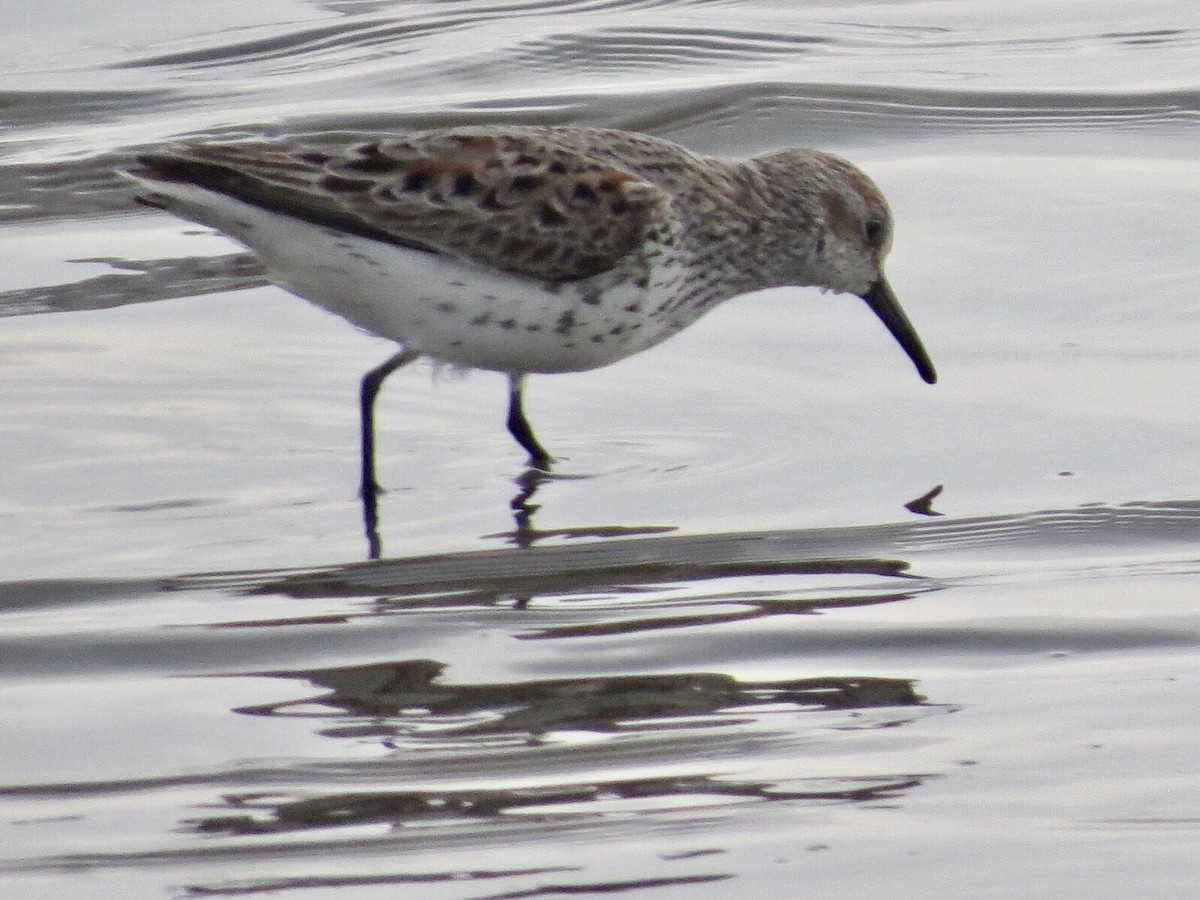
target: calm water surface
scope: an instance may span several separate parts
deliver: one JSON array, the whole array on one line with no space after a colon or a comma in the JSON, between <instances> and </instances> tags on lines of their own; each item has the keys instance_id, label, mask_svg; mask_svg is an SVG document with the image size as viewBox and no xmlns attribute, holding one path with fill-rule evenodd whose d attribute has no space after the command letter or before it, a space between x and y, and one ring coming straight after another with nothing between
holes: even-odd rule
<instances>
[{"instance_id":1,"label":"calm water surface","mask_svg":"<svg viewBox=\"0 0 1200 900\"><path fill-rule=\"evenodd\" d=\"M653 897L1192 897L1200 833L1200 600L1200 379L1197 17L1184 0L1144 3L473 2L212 2L193 7L136 1L12 6L0 44L0 729L0 894L21 898L217 896L511 898L610 894ZM141 149L181 135L283 134L491 121L606 124L652 131L703 152L739 154L804 143L849 155L884 187L899 223L888 271L943 377L928 388L859 301L793 288L732 301L663 346L600 372L531 379L526 409L561 464L552 478L530 478L503 427L503 378L410 369L390 380L380 402L382 500L372 529L356 496L356 382L393 347L265 284L252 258L218 235L133 204L113 170Z\"/></svg>"}]
</instances>

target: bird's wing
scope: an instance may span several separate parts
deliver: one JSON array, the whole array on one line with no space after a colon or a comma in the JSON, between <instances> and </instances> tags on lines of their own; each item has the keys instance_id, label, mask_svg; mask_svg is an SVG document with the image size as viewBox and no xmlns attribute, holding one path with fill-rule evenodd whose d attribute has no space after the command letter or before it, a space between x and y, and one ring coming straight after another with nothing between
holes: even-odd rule
<instances>
[{"instance_id":1,"label":"bird's wing","mask_svg":"<svg viewBox=\"0 0 1200 900\"><path fill-rule=\"evenodd\" d=\"M661 188L616 165L536 133L497 133L459 128L414 135L361 139L332 150L296 147L285 142L185 143L140 158L152 178L192 183L280 213L394 243L465 259L513 274L555 282L579 280L610 270L664 221L670 197Z\"/></svg>"}]
</instances>

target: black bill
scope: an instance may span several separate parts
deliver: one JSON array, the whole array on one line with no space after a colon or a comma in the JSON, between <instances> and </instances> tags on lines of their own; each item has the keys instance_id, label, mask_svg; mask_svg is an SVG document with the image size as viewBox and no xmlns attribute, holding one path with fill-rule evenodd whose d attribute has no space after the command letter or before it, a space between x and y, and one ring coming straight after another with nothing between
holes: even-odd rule
<instances>
[{"instance_id":1,"label":"black bill","mask_svg":"<svg viewBox=\"0 0 1200 900\"><path fill-rule=\"evenodd\" d=\"M870 289L861 296L884 324L913 362L923 380L931 385L937 381L937 375L933 365L915 329L907 317L885 279L881 277Z\"/></svg>"}]
</instances>

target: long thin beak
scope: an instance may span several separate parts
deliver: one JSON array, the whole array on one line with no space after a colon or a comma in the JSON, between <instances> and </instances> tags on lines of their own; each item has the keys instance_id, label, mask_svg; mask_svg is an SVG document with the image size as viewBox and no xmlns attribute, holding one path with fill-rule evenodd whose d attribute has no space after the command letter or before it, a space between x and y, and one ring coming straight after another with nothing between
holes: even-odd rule
<instances>
[{"instance_id":1,"label":"long thin beak","mask_svg":"<svg viewBox=\"0 0 1200 900\"><path fill-rule=\"evenodd\" d=\"M866 292L861 296L887 328L913 362L923 380L931 385L937 381L937 375L933 365L916 331L901 307L885 278L881 276L879 280Z\"/></svg>"}]
</instances>

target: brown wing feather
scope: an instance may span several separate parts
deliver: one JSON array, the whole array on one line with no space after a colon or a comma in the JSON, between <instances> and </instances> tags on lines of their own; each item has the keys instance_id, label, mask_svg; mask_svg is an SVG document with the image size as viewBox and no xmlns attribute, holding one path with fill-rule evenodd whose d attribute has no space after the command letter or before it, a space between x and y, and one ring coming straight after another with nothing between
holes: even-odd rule
<instances>
[{"instance_id":1,"label":"brown wing feather","mask_svg":"<svg viewBox=\"0 0 1200 900\"><path fill-rule=\"evenodd\" d=\"M387 137L356 142L336 150L290 149L280 143L184 144L143 160L160 175L190 181L297 217L398 243L471 260L513 274L552 281L573 281L608 271L644 240L648 230L663 222L669 197L663 190L620 167L534 133L496 135L455 128L408 137Z\"/></svg>"}]
</instances>

